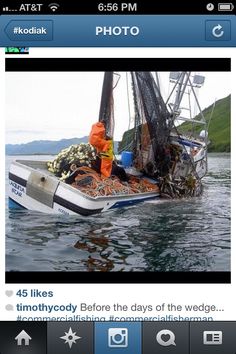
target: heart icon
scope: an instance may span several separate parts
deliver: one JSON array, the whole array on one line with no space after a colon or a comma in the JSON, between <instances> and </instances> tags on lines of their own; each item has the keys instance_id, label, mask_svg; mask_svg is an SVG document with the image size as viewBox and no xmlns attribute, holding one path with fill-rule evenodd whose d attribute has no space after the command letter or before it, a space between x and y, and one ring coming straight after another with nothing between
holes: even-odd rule
<instances>
[{"instance_id":1,"label":"heart icon","mask_svg":"<svg viewBox=\"0 0 236 354\"><path fill-rule=\"evenodd\" d=\"M171 346L171 345L176 346L175 339L175 335L171 330L167 329L162 329L164 330L159 331L156 336L157 343L161 345L166 347Z\"/></svg>"},{"instance_id":2,"label":"heart icon","mask_svg":"<svg viewBox=\"0 0 236 354\"><path fill-rule=\"evenodd\" d=\"M168 334L162 334L161 338L164 342L168 342L170 339L170 335Z\"/></svg>"},{"instance_id":3,"label":"heart icon","mask_svg":"<svg viewBox=\"0 0 236 354\"><path fill-rule=\"evenodd\" d=\"M10 297L13 296L13 291L11 290L6 290L5 292L6 296Z\"/></svg>"}]
</instances>

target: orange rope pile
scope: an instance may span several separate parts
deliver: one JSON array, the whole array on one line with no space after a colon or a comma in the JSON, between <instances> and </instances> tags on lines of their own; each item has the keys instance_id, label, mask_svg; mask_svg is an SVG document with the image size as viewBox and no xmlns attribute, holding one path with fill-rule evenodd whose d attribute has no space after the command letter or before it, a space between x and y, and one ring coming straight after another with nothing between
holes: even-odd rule
<instances>
[{"instance_id":1,"label":"orange rope pile","mask_svg":"<svg viewBox=\"0 0 236 354\"><path fill-rule=\"evenodd\" d=\"M116 177L106 178L100 175L90 168L85 166L78 169L84 172L84 174L78 174L75 180L72 184L72 186L78 189L82 192L92 197L105 196L111 196L128 194L132 194L150 192L158 192L159 190L158 186L149 182L149 181L135 177L134 176L130 177L129 182L122 182ZM86 184L86 178L88 182Z\"/></svg>"}]
</instances>

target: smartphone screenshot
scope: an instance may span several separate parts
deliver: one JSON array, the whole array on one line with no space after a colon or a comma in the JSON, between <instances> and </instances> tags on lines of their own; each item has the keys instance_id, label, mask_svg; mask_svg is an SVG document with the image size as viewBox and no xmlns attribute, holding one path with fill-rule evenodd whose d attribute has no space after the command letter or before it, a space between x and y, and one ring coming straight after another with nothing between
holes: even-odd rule
<instances>
[{"instance_id":1,"label":"smartphone screenshot","mask_svg":"<svg viewBox=\"0 0 236 354\"><path fill-rule=\"evenodd\" d=\"M236 30L235 3L202 0L197 2L105 1L70 2L63 0L24 3L20 0L4 0L0 6L0 122L2 174L0 272L1 296L0 327L0 354L148 354L159 353L200 354L236 354L236 320L235 301L236 291L234 221L231 217L234 207L234 155L236 48Z\"/></svg>"}]
</instances>

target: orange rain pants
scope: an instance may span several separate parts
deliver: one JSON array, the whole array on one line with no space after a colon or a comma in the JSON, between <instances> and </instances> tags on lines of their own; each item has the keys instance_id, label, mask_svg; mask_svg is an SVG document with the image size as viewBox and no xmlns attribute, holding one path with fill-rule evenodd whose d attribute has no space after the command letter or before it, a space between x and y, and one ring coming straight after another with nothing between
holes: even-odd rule
<instances>
[{"instance_id":1,"label":"orange rain pants","mask_svg":"<svg viewBox=\"0 0 236 354\"><path fill-rule=\"evenodd\" d=\"M97 150L97 152L101 159L101 174L106 177L110 177L112 169L113 155L113 147L112 140L107 140L105 139L106 133L104 124L100 122L96 122L98 123L93 124L92 127L89 137L89 143L94 146Z\"/></svg>"}]
</instances>

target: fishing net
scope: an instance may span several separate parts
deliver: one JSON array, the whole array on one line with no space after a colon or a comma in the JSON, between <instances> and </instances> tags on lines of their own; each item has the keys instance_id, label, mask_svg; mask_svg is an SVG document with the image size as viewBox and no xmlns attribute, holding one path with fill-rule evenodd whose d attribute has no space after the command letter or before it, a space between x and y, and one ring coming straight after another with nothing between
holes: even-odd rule
<instances>
[{"instance_id":1,"label":"fishing net","mask_svg":"<svg viewBox=\"0 0 236 354\"><path fill-rule=\"evenodd\" d=\"M73 169L82 166L87 166L91 167L91 162L96 159L96 150L91 144L87 143L83 143L76 145L72 145L60 151L53 161L49 161L47 164L49 171L53 173L62 180L65 180L70 174Z\"/></svg>"},{"instance_id":2,"label":"fishing net","mask_svg":"<svg viewBox=\"0 0 236 354\"><path fill-rule=\"evenodd\" d=\"M114 112L113 91L113 77L114 73L112 72L105 72L104 77L102 92L100 107L99 118L99 122L103 122L105 126L107 135L112 138L113 137L114 129Z\"/></svg>"},{"instance_id":3,"label":"fishing net","mask_svg":"<svg viewBox=\"0 0 236 354\"><path fill-rule=\"evenodd\" d=\"M173 142L171 136L171 129L174 129L173 122L173 113L169 112L165 103L161 95L160 90L151 72L142 71L144 72L131 72L131 78L133 94L135 118L134 119L134 129L127 132L126 137L127 142L131 142L129 150L133 151L134 155L134 167L152 177L158 181L163 193L172 196L181 197L197 195L201 194L202 188L200 179L196 169L193 157L188 152L185 147L177 142ZM106 72L104 78L99 120L104 122L108 134L112 136L114 125L113 102L113 92L114 86L113 82L114 72ZM175 134L179 135L176 127Z\"/></svg>"},{"instance_id":4,"label":"fishing net","mask_svg":"<svg viewBox=\"0 0 236 354\"><path fill-rule=\"evenodd\" d=\"M163 168L160 166L165 164L165 149L170 132L169 122L170 120L170 115L164 102L159 89L151 73L149 72L131 72L133 86L135 113L134 148L133 148L138 168L146 166L154 170L159 169L159 174L162 174Z\"/></svg>"}]
</instances>

